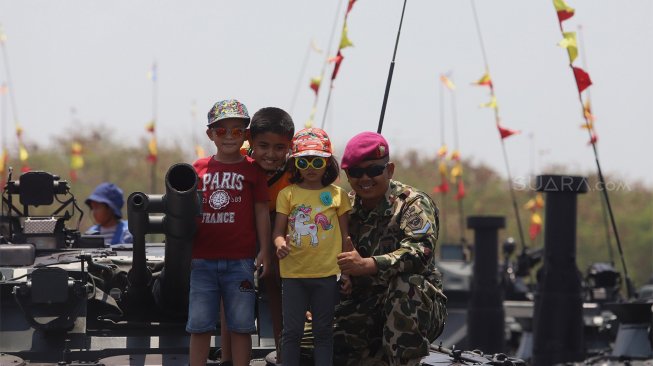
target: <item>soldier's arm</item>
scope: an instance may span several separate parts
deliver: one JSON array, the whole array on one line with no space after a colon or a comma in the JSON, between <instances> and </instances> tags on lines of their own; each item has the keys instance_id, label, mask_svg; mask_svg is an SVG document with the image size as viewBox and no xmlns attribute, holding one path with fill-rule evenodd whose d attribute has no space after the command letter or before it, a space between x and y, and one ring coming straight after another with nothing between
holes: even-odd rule
<instances>
[{"instance_id":1,"label":"soldier's arm","mask_svg":"<svg viewBox=\"0 0 653 366\"><path fill-rule=\"evenodd\" d=\"M425 270L434 253L438 232L438 226L437 209L430 199L420 194L416 199L406 203L407 207L403 211L399 224L404 236L400 241L398 249L388 254L373 257L376 263L379 277L384 280L388 280L400 272L411 273L420 273Z\"/></svg>"}]
</instances>

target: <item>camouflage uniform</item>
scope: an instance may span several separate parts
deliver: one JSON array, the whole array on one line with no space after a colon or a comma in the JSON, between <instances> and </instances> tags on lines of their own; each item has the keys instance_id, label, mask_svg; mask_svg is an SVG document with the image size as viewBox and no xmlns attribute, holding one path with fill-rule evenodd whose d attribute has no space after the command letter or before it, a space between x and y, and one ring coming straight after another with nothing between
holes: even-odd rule
<instances>
[{"instance_id":1,"label":"camouflage uniform","mask_svg":"<svg viewBox=\"0 0 653 366\"><path fill-rule=\"evenodd\" d=\"M362 257L374 257L378 270L377 275L352 277L353 286L352 295L340 302L336 309L334 341L335 365L367 365L418 364L420 359L428 354L430 344L441 334L446 318L446 298L443 293L441 275L434 265L434 251L438 234L438 208L426 194L392 179L385 199L371 211L365 211L352 191L353 201L349 228L354 246Z\"/></svg>"}]
</instances>

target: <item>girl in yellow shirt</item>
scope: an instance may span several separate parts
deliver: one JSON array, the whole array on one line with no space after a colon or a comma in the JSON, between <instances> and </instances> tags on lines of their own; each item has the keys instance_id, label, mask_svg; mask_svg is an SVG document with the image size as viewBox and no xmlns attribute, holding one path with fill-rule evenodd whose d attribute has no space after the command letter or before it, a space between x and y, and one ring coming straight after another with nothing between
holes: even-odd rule
<instances>
[{"instance_id":1,"label":"girl in yellow shirt","mask_svg":"<svg viewBox=\"0 0 653 366\"><path fill-rule=\"evenodd\" d=\"M348 242L348 216L351 206L345 190L333 184L339 174L339 166L332 154L332 148L328 135L320 128L308 128L300 131L294 136L290 165L291 172L290 185L279 192L277 199L275 224L273 235L276 253L279 258L282 288L283 326L281 351L284 366L299 366L300 352L300 342L304 328L305 313L310 307L313 319L314 351L315 365L332 365L334 308L339 299L337 277L340 272L335 259L339 253L350 250ZM343 278L347 283L349 278Z\"/></svg>"}]
</instances>

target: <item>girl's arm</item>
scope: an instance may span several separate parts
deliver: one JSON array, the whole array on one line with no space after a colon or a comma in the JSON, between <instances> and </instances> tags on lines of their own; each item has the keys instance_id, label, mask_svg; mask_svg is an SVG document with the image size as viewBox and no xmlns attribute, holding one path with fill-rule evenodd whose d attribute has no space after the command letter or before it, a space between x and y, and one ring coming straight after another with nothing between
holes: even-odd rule
<instances>
[{"instance_id":1,"label":"girl's arm","mask_svg":"<svg viewBox=\"0 0 653 366\"><path fill-rule=\"evenodd\" d=\"M288 215L282 214L284 213L277 212L275 218L275 223L273 231L273 242L275 246L276 250L276 254L280 260L287 256L290 252L290 248L287 243L286 231L288 220Z\"/></svg>"}]
</instances>

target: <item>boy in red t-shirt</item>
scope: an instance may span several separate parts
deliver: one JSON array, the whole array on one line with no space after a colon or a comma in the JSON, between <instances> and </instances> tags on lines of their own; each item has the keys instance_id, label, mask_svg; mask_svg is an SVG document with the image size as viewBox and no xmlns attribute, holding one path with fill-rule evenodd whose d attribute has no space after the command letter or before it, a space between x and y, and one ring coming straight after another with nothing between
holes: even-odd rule
<instances>
[{"instance_id":1,"label":"boy in red t-shirt","mask_svg":"<svg viewBox=\"0 0 653 366\"><path fill-rule=\"evenodd\" d=\"M208 114L208 127L205 134L215 143L217 153L210 157L199 159L193 164L200 181L198 189L202 195L202 212L193 242L188 319L186 329L191 334L189 355L191 366L205 365L210 347L210 341L218 319L218 311L221 300L224 305L226 324L231 336L231 348L234 365L248 365L251 357L251 333L255 332L255 305L254 272L259 266L263 266L263 278L269 266L270 226L268 207L268 192L265 172L251 159L240 154L240 148L246 137L245 132L250 120L246 107L236 99L217 101ZM260 242L260 252L256 255L256 240Z\"/></svg>"}]
</instances>

